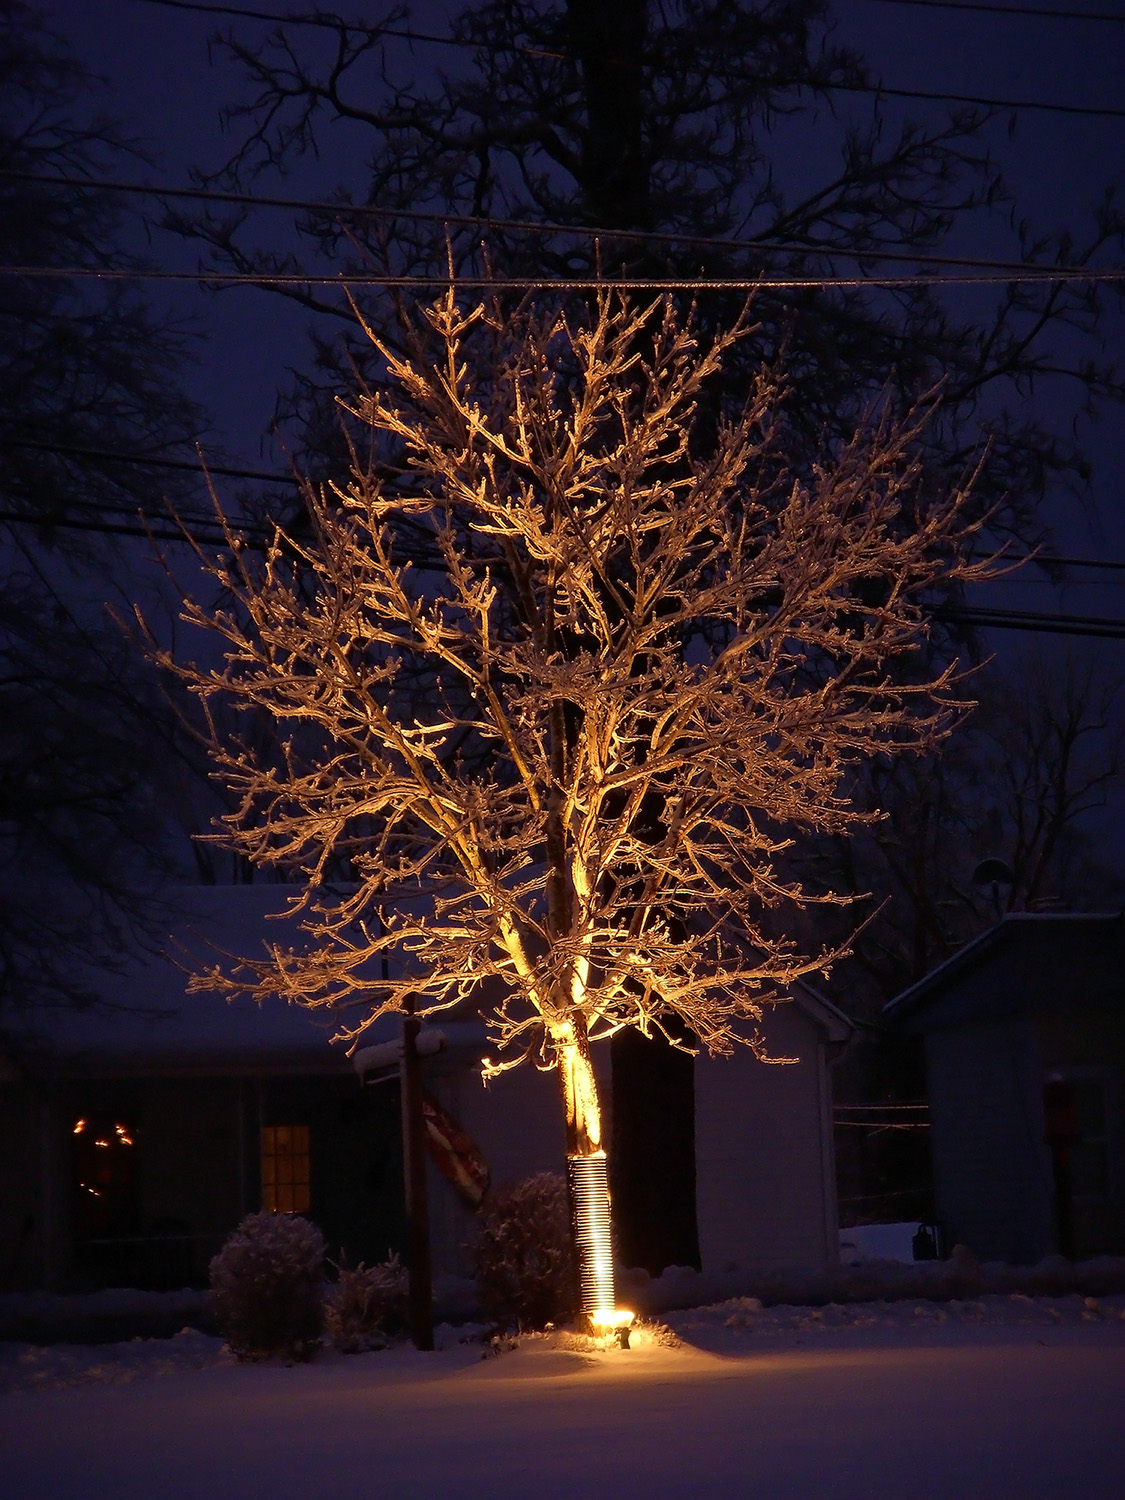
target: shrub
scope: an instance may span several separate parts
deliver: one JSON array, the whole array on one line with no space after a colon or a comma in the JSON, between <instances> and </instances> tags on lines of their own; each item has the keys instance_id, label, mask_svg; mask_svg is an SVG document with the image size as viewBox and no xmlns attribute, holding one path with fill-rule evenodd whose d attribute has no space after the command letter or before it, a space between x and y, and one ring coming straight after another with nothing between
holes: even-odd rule
<instances>
[{"instance_id":1,"label":"shrub","mask_svg":"<svg viewBox=\"0 0 1125 1500\"><path fill-rule=\"evenodd\" d=\"M305 1218L266 1211L246 1216L210 1265L210 1281L216 1322L235 1353L244 1360L278 1355L306 1360L316 1351L323 1326L323 1266L326 1245L320 1231Z\"/></svg>"},{"instance_id":2,"label":"shrub","mask_svg":"<svg viewBox=\"0 0 1125 1500\"><path fill-rule=\"evenodd\" d=\"M367 1268L361 1261L354 1269L343 1265L338 1267L338 1279L327 1300L325 1310L325 1329L333 1344L344 1353L353 1353L383 1346L385 1334L398 1331L406 1323L407 1276L396 1253L381 1263Z\"/></svg>"},{"instance_id":3,"label":"shrub","mask_svg":"<svg viewBox=\"0 0 1125 1500\"><path fill-rule=\"evenodd\" d=\"M569 1320L576 1314L576 1289L569 1206L565 1182L554 1174L542 1172L490 1196L478 1213L474 1252L476 1274L483 1312L502 1327L531 1331Z\"/></svg>"}]
</instances>

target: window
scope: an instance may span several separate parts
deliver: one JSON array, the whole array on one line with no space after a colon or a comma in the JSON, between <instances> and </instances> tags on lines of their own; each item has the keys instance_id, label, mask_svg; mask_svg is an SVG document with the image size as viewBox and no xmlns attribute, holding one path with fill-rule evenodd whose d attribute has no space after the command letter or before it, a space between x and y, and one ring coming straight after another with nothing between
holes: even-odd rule
<instances>
[{"instance_id":1,"label":"window","mask_svg":"<svg viewBox=\"0 0 1125 1500\"><path fill-rule=\"evenodd\" d=\"M72 1125L74 1179L77 1196L75 1208L75 1227L80 1243L119 1238L137 1233L138 1195L135 1142L137 1132L133 1121L103 1112L80 1115Z\"/></svg>"},{"instance_id":2,"label":"window","mask_svg":"<svg viewBox=\"0 0 1125 1500\"><path fill-rule=\"evenodd\" d=\"M304 1125L276 1125L263 1127L261 1133L262 1209L282 1213L300 1213L308 1211L310 1204L310 1165L309 1128Z\"/></svg>"}]
</instances>

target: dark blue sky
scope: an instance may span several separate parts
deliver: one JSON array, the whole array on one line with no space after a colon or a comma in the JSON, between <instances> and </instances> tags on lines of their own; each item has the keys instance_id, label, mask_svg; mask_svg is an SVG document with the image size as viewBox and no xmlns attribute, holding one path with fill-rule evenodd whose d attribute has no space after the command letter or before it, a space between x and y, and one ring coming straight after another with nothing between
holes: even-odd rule
<instances>
[{"instance_id":1,"label":"dark blue sky","mask_svg":"<svg viewBox=\"0 0 1125 1500\"><path fill-rule=\"evenodd\" d=\"M874 0L844 0L838 7L837 38L863 52L888 86L1119 107L1125 102L1125 25L915 7ZM218 166L231 146L217 124L220 107L239 95L239 81L225 64L209 62L207 39L223 21L137 0L44 0L41 8L78 54L108 80L110 104L156 161L148 175L152 181L184 182L190 165ZM170 295L178 310L194 318L205 334L194 388L214 413L216 438L231 456L256 464L279 461L262 439L286 365L301 360L305 340L299 313L268 294L242 288L214 298L190 286ZM1026 110L992 125L987 139L1016 191L1016 211L1045 230L1071 225L1080 240L1089 227L1089 208L1107 184L1125 177L1125 119L1073 117ZM1082 555L1125 557L1125 421L1115 412L1094 427L1084 423L1082 437L1098 468L1092 509L1083 512L1061 497L1050 515L1064 550ZM991 585L989 601L1110 615L1125 612L1125 582L1101 584L1081 573L1061 591L1042 583ZM793 172L815 177L830 157L834 123L824 114L791 130L787 148ZM338 155L311 162L288 183L285 191L321 196L349 178L355 146L341 135ZM1014 246L1000 225L982 220L959 235L955 248L968 254L1011 254ZM443 0L431 0L413 8L417 26L441 32L455 8ZM457 53L419 46L410 65L419 79L431 68L456 66ZM192 266L195 253L174 242L157 240L151 253L164 265ZM1058 9L1125 10L1125 0L1049 0ZM943 106L916 103L887 107L924 119L942 118ZM1073 394L1062 385L1047 397L1065 422ZM231 23L246 38L269 29L250 20ZM1106 328L1120 349L1125 318ZM867 108L866 101L844 99L839 112ZM354 10L378 16L385 7L356 4ZM285 234L285 215L278 215L269 233Z\"/></svg>"}]
</instances>

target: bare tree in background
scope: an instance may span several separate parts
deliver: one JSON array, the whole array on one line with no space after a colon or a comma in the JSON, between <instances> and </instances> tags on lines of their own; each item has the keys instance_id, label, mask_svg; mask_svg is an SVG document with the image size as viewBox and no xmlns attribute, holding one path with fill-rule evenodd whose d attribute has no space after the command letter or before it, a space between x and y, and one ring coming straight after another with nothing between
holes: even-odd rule
<instances>
[{"instance_id":1,"label":"bare tree in background","mask_svg":"<svg viewBox=\"0 0 1125 1500\"><path fill-rule=\"evenodd\" d=\"M874 891L885 904L855 938L852 954L837 974L851 1013L871 1021L885 1002L917 980L1009 910L1029 910L1046 903L1082 908L1118 899L1118 878L1098 863L1089 816L1104 806L1122 774L1122 731L1114 705L1120 696L1120 680L1099 661L1036 651L1006 670L989 666L973 680L978 707L967 725L936 755L870 765L862 798L885 815L857 836L818 850L800 867L803 878L852 895ZM975 881L973 875L984 860L1007 869L1006 879Z\"/></svg>"},{"instance_id":2,"label":"bare tree in background","mask_svg":"<svg viewBox=\"0 0 1125 1500\"><path fill-rule=\"evenodd\" d=\"M1112 789L1120 784L1123 766L1123 733L1117 706L1121 698L1121 681L1099 658L1083 659L1068 651L1052 658L1041 652L1029 656L995 686L973 735L991 755L994 773L989 779L996 792L992 815L977 832L975 843L981 854L1001 854L1014 876L1004 898L1005 909L1033 909L1040 904L1086 904L1092 896L1103 901L1112 878L1107 871L1099 871L1089 849L1090 815L1106 806Z\"/></svg>"},{"instance_id":3,"label":"bare tree in background","mask_svg":"<svg viewBox=\"0 0 1125 1500\"><path fill-rule=\"evenodd\" d=\"M190 493L184 476L164 469L156 482L146 461L199 438L206 424L178 381L187 349L185 338L125 283L61 276L16 275L9 271L0 280L0 999L5 1023L16 1009L93 1001L99 989L91 970L119 964L123 950L166 925L167 911L153 891L175 866L172 810L187 799L175 782L203 782L151 676L105 614L105 599L134 593L143 544L120 535L139 528L137 510L159 513L163 491L182 502ZM0 0L0 262L8 267L140 269L142 262L124 248L121 203L98 184L136 154L117 124L98 111L96 83L28 5Z\"/></svg>"},{"instance_id":4,"label":"bare tree in background","mask_svg":"<svg viewBox=\"0 0 1125 1500\"><path fill-rule=\"evenodd\" d=\"M982 565L963 562L965 491L929 494L914 456L919 427L878 423L800 474L784 458L785 411L777 380L762 370L745 404L704 439L695 430L700 401L747 324L702 341L666 301L639 308L603 294L593 310L482 305L463 312L452 290L402 328L403 355L376 344L390 379L351 407L371 452L394 447L411 478L392 489L359 454L349 483L306 495L312 544L279 534L264 559L236 545L209 569L238 604L227 613L188 603L186 619L225 642L222 666L194 666L154 652L203 698L265 711L286 726L284 761L265 764L248 746L217 730L212 750L220 776L241 800L218 837L257 864L301 871L310 888L298 901L310 945L201 976L198 984L344 1010L343 1035L353 1039L378 1016L408 1008L429 1017L486 994L494 1072L528 1060L559 1072L571 1166L601 1171L594 1207L606 1208L604 1140L589 1045L628 1026L722 1054L740 1040L762 1047L752 1023L794 978L831 962L824 947L802 953L785 929L811 894L779 873L776 858L802 830L844 834L874 816L850 798L853 770L867 760L936 745L962 711L952 667L909 681L935 585L982 576ZM608 1256L587 1288L585 1311L613 1306ZM355 892L318 896L318 885L346 858ZM413 564L419 527L441 565L427 571ZM382 979L378 959L394 954L399 963Z\"/></svg>"},{"instance_id":5,"label":"bare tree in background","mask_svg":"<svg viewBox=\"0 0 1125 1500\"><path fill-rule=\"evenodd\" d=\"M835 1076L835 1094L842 1107L837 1129L837 1174L845 1223L933 1216L932 1171L926 1125L889 1130L878 1105L925 1102L926 1082L921 1041L881 1027L881 1007L1009 912L1039 909L1103 910L1121 903L1121 875L1104 860L1114 844L1098 814L1121 784L1120 679L1104 662L1067 651L1035 650L1003 670L994 663L973 678L977 709L939 753L868 766L861 797L886 815L848 840L834 838L799 862L800 876L814 887L875 895L827 924L844 942L859 916L868 917L833 976L835 995L860 1024L855 1042ZM857 1104L876 1111L857 1119Z\"/></svg>"},{"instance_id":6,"label":"bare tree in background","mask_svg":"<svg viewBox=\"0 0 1125 1500\"><path fill-rule=\"evenodd\" d=\"M226 114L236 149L214 185L257 189L315 161L326 207L301 216L298 248L282 250L257 215L241 207L189 219L173 204L169 221L210 247L214 266L250 275L306 272L441 276L450 242L458 275L503 274L555 281L607 272L698 280L771 277L827 278L826 285L760 289L755 336L729 357L725 382L744 391L760 361L783 357L795 393L788 420L812 452L826 429L846 439L870 402L892 391L904 412L941 380L942 408L920 439L937 484L954 484L986 434L990 446L975 489L978 507L1029 544L1044 536L1043 496L1083 492L1091 473L1071 419L1121 404L1125 383L1114 336L1115 290L1095 283L1001 282L972 302L921 279L891 291L863 283L866 277L920 273L983 233L990 250L1039 268L1096 263L1122 248L1123 215L1109 191L1080 224L1046 229L1029 223L996 161L1009 113L980 107L899 106L879 94L879 73L851 46L824 0L470 0L441 27L401 6L368 7L360 17L319 5L290 15L235 16L215 47L235 62L244 84ZM283 406L311 473L330 476L341 458L333 402L366 350L352 338L348 302L331 288L291 283L275 290L319 314L314 353ZM717 324L734 319L740 294L708 293L700 314ZM409 45L400 34L415 27L427 37ZM452 45L432 46L435 29Z\"/></svg>"}]
</instances>

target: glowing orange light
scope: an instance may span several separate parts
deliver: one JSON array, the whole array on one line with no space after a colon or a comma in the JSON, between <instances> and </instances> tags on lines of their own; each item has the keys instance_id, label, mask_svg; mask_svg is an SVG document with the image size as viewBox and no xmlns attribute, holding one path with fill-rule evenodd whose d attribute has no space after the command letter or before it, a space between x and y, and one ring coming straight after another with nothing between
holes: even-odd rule
<instances>
[{"instance_id":1,"label":"glowing orange light","mask_svg":"<svg viewBox=\"0 0 1125 1500\"><path fill-rule=\"evenodd\" d=\"M75 1134L79 1134L83 1132L86 1127L87 1121L83 1118L77 1121L72 1132Z\"/></svg>"},{"instance_id":2,"label":"glowing orange light","mask_svg":"<svg viewBox=\"0 0 1125 1500\"><path fill-rule=\"evenodd\" d=\"M634 1313L629 1310L618 1308L614 1309L602 1308L593 1310L589 1315L591 1322L596 1328L609 1331L628 1327L633 1323Z\"/></svg>"},{"instance_id":3,"label":"glowing orange light","mask_svg":"<svg viewBox=\"0 0 1125 1500\"><path fill-rule=\"evenodd\" d=\"M95 1142L95 1146L108 1149L110 1142L107 1140L97 1139Z\"/></svg>"}]
</instances>

